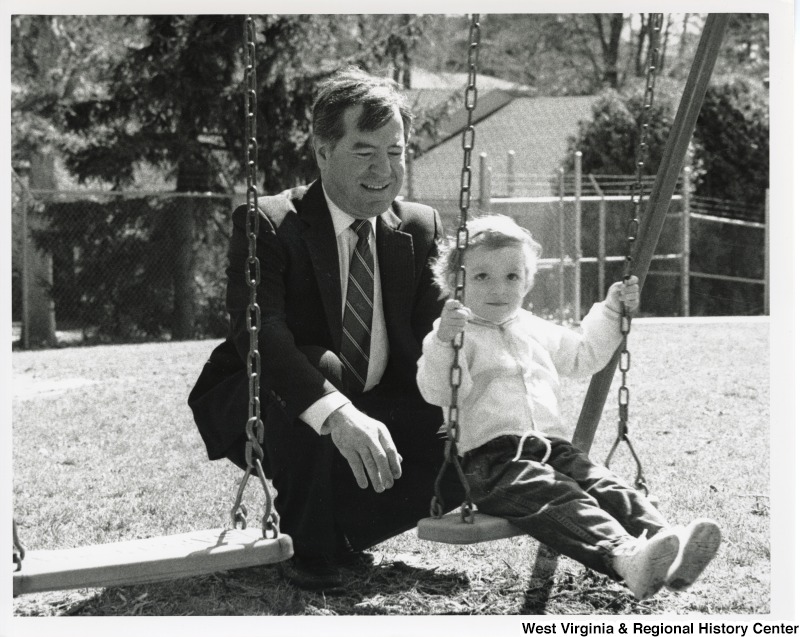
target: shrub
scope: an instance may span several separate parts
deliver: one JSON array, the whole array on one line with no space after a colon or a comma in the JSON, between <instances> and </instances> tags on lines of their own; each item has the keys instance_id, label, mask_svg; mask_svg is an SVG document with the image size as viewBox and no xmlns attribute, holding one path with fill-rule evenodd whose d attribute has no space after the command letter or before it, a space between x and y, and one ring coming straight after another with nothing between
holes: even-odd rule
<instances>
[{"instance_id":1,"label":"shrub","mask_svg":"<svg viewBox=\"0 0 800 637\"><path fill-rule=\"evenodd\" d=\"M53 285L51 289L60 328L73 327L83 329L85 339L103 342L169 338L175 301L174 281L176 246L171 220L183 206L190 206L194 218L193 263L194 278L195 336L218 336L223 333L224 299L224 262L226 238L216 226L220 216L230 209L228 201L171 197L143 197L139 198L96 198L77 201L54 201L44 204L42 228L32 232L37 247L53 254Z\"/></svg>"}]
</instances>

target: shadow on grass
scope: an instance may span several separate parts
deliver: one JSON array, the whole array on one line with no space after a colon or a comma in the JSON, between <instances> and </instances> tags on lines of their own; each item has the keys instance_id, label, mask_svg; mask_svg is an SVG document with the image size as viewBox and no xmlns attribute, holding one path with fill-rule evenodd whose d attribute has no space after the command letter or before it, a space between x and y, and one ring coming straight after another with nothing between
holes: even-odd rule
<instances>
[{"instance_id":1,"label":"shadow on grass","mask_svg":"<svg viewBox=\"0 0 800 637\"><path fill-rule=\"evenodd\" d=\"M558 570L559 558L566 559L548 547L540 544L536 554L536 558L520 609L519 615L560 615L609 614L613 615L632 614L651 614L660 610L660 603L655 600L640 602L613 583L611 579L588 568L582 567L576 571L569 569Z\"/></svg>"},{"instance_id":2,"label":"shadow on grass","mask_svg":"<svg viewBox=\"0 0 800 637\"><path fill-rule=\"evenodd\" d=\"M539 544L529 582L524 598L523 604L520 610L520 614L535 615L544 615L555 583L555 575L558 565L559 553L543 544Z\"/></svg>"},{"instance_id":3,"label":"shadow on grass","mask_svg":"<svg viewBox=\"0 0 800 637\"><path fill-rule=\"evenodd\" d=\"M463 574L451 571L438 573L437 568L424 568L407 564L401 561L387 561L372 567L348 573L338 600L343 603L343 614L363 615L430 614L447 614L453 612L460 614L467 612L451 605L453 600L459 598L470 586L469 578ZM329 604L335 603L329 599Z\"/></svg>"},{"instance_id":4,"label":"shadow on grass","mask_svg":"<svg viewBox=\"0 0 800 637\"><path fill-rule=\"evenodd\" d=\"M440 573L435 569L412 566L400 561L388 561L369 567L343 571L344 581L340 588L321 592L303 591L288 584L281 578L277 565L249 568L168 582L102 589L88 598L32 602L16 611L17 616L65 615L70 616L241 616L362 615L406 615L456 612L464 613L451 605L451 600L470 585L468 578L457 573Z\"/></svg>"}]
</instances>

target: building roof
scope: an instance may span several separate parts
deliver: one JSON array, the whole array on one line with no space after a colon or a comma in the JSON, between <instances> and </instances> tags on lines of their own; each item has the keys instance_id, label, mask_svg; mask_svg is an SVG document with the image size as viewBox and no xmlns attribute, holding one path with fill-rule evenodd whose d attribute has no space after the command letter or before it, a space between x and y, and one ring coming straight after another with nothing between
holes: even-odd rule
<instances>
[{"instance_id":1,"label":"building roof","mask_svg":"<svg viewBox=\"0 0 800 637\"><path fill-rule=\"evenodd\" d=\"M513 192L514 196L532 196L552 194L548 181L556 172L568 150L568 138L578 133L580 120L590 120L595 96L563 97L539 97L521 96L505 91L490 91L486 97L489 103L488 112L479 117L477 108L473 117L475 132L474 148L472 152L473 192L477 194L477 177L480 153L486 153L488 165L492 168L491 189L493 196L509 195L509 181L507 177L508 153L514 151L514 170L515 176ZM441 128L437 140L413 162L413 199L458 198L463 160L461 131L466 121L465 111L461 109ZM483 96L479 96L477 107L481 107ZM407 195L408 183L403 194Z\"/></svg>"},{"instance_id":2,"label":"building roof","mask_svg":"<svg viewBox=\"0 0 800 637\"><path fill-rule=\"evenodd\" d=\"M466 87L467 77L465 72L453 73L455 72L431 71L415 67L411 71L411 91L417 91L422 90L426 91L435 90L458 91L463 92ZM510 81L486 75L476 74L476 85L488 89L523 89L528 88Z\"/></svg>"}]
</instances>

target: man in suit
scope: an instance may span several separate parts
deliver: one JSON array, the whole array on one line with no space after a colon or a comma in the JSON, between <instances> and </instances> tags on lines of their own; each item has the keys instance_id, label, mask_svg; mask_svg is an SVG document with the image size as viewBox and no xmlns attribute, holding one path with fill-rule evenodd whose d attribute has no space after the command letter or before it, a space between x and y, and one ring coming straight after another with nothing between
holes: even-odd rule
<instances>
[{"instance_id":1,"label":"man in suit","mask_svg":"<svg viewBox=\"0 0 800 637\"><path fill-rule=\"evenodd\" d=\"M443 306L429 266L443 232L438 212L427 206L396 201L405 175L405 152L413 115L394 83L349 67L322 83L313 107L313 144L321 178L310 185L258 200L260 217L257 253L262 273L257 296L260 308L261 410L265 428L265 470L278 492L275 502L282 530L292 537L296 555L281 567L286 578L303 588L329 588L341 582L341 569L371 562L364 550L413 526L428 513L435 478L443 460L442 410L424 402L414 379L422 341ZM246 206L233 211L226 302L230 317L229 336L212 353L188 399L211 460L226 457L244 469L248 399L246 363L250 337L246 325L249 290L246 276L248 249ZM447 472L441 488L446 508L455 507L464 495L452 470Z\"/></svg>"}]
</instances>

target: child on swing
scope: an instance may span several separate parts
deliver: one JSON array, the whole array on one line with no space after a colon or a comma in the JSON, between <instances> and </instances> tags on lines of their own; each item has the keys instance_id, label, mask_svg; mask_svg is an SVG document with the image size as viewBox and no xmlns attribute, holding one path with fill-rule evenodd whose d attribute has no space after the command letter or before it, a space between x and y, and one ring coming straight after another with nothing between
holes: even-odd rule
<instances>
[{"instance_id":1,"label":"child on swing","mask_svg":"<svg viewBox=\"0 0 800 637\"><path fill-rule=\"evenodd\" d=\"M521 306L533 285L541 246L509 217L494 215L475 219L467 224L468 240L464 253L464 304L450 298L424 341L416 379L425 400L448 410L452 396L453 339L463 332L459 361L461 380L458 391L459 421L458 450L475 505L484 513L504 518L537 540L597 571L624 582L638 600L649 598L663 586L683 591L695 581L716 553L722 536L715 522L701 518L684 527L671 526L645 497L571 444L561 422L559 375L588 376L604 368L621 342L620 317L623 304L630 312L639 306L638 278L612 284L604 302L595 304L582 322L580 332L539 319ZM453 246L444 249L436 263L435 274L443 293L453 292L458 277L458 249Z\"/></svg>"}]
</instances>

